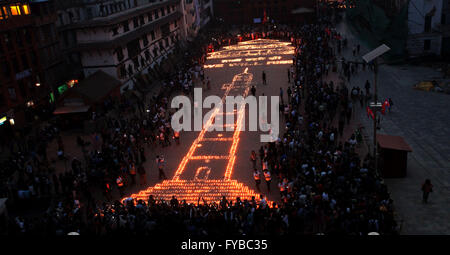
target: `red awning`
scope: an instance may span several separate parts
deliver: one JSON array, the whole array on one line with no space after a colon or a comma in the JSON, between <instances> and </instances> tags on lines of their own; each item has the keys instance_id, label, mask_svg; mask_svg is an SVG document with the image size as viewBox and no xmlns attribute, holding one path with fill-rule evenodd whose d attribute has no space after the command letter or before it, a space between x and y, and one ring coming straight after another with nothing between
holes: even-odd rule
<instances>
[{"instance_id":1,"label":"red awning","mask_svg":"<svg viewBox=\"0 0 450 255\"><path fill-rule=\"evenodd\" d=\"M401 136L395 136L383 134L377 134L377 142L381 148L397 150L412 152L411 148Z\"/></svg>"}]
</instances>

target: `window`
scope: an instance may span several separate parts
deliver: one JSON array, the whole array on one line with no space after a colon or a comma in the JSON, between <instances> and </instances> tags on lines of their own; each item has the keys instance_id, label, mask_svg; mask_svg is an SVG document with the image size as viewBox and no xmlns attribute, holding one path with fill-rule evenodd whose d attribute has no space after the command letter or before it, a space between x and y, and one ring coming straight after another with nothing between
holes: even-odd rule
<instances>
[{"instance_id":1,"label":"window","mask_svg":"<svg viewBox=\"0 0 450 255\"><path fill-rule=\"evenodd\" d=\"M93 15L92 8L87 8L86 10L87 18L90 19L94 16Z\"/></svg>"},{"instance_id":2,"label":"window","mask_svg":"<svg viewBox=\"0 0 450 255\"><path fill-rule=\"evenodd\" d=\"M140 17L139 15L140 23L141 26L145 24L144 16L142 14Z\"/></svg>"},{"instance_id":3,"label":"window","mask_svg":"<svg viewBox=\"0 0 450 255\"><path fill-rule=\"evenodd\" d=\"M133 73L133 66L132 65L128 65L127 72L128 70L128 75L130 75L130 77Z\"/></svg>"},{"instance_id":4,"label":"window","mask_svg":"<svg viewBox=\"0 0 450 255\"><path fill-rule=\"evenodd\" d=\"M118 61L122 61L124 58L123 51L121 47L118 48L117 49L116 47L115 52L117 56Z\"/></svg>"},{"instance_id":5,"label":"window","mask_svg":"<svg viewBox=\"0 0 450 255\"><path fill-rule=\"evenodd\" d=\"M147 38L147 35L144 35L143 38L143 45L146 46L147 46L149 42Z\"/></svg>"},{"instance_id":6,"label":"window","mask_svg":"<svg viewBox=\"0 0 450 255\"><path fill-rule=\"evenodd\" d=\"M156 10L154 11L155 17L155 19L158 19L159 17L158 10Z\"/></svg>"},{"instance_id":7,"label":"window","mask_svg":"<svg viewBox=\"0 0 450 255\"><path fill-rule=\"evenodd\" d=\"M170 6L167 6L166 10L167 8L167 14L170 14Z\"/></svg>"},{"instance_id":8,"label":"window","mask_svg":"<svg viewBox=\"0 0 450 255\"><path fill-rule=\"evenodd\" d=\"M6 104L5 98L4 97L2 93L0 91L0 106L5 106Z\"/></svg>"},{"instance_id":9,"label":"window","mask_svg":"<svg viewBox=\"0 0 450 255\"><path fill-rule=\"evenodd\" d=\"M26 43L31 44L32 42L32 36L29 30L30 29L25 29L24 28L23 33Z\"/></svg>"},{"instance_id":10,"label":"window","mask_svg":"<svg viewBox=\"0 0 450 255\"><path fill-rule=\"evenodd\" d=\"M129 25L128 21L124 21L122 24L122 25L124 28L124 32L128 32L129 30Z\"/></svg>"},{"instance_id":11,"label":"window","mask_svg":"<svg viewBox=\"0 0 450 255\"><path fill-rule=\"evenodd\" d=\"M161 16L165 16L165 12L164 8L161 8Z\"/></svg>"},{"instance_id":12,"label":"window","mask_svg":"<svg viewBox=\"0 0 450 255\"><path fill-rule=\"evenodd\" d=\"M166 24L161 26L161 28L162 36L165 37L169 35L170 34L170 30L169 23Z\"/></svg>"},{"instance_id":13,"label":"window","mask_svg":"<svg viewBox=\"0 0 450 255\"><path fill-rule=\"evenodd\" d=\"M427 39L429 40L424 40L424 50L426 51L430 50L431 46L431 40Z\"/></svg>"},{"instance_id":14,"label":"window","mask_svg":"<svg viewBox=\"0 0 450 255\"><path fill-rule=\"evenodd\" d=\"M134 59L133 57L134 68L135 66L135 71L140 71L138 69L140 66L140 64L137 57L135 57Z\"/></svg>"},{"instance_id":15,"label":"window","mask_svg":"<svg viewBox=\"0 0 450 255\"><path fill-rule=\"evenodd\" d=\"M153 19L153 15L150 11L150 13L148 13L148 20L150 23Z\"/></svg>"},{"instance_id":16,"label":"window","mask_svg":"<svg viewBox=\"0 0 450 255\"><path fill-rule=\"evenodd\" d=\"M16 92L14 87L10 87L8 88L8 92L10 96L11 101L12 100L16 100L17 99Z\"/></svg>"},{"instance_id":17,"label":"window","mask_svg":"<svg viewBox=\"0 0 450 255\"><path fill-rule=\"evenodd\" d=\"M7 19L9 17L9 13L6 7L5 6L1 9L0 10L0 20L5 19Z\"/></svg>"},{"instance_id":18,"label":"window","mask_svg":"<svg viewBox=\"0 0 450 255\"><path fill-rule=\"evenodd\" d=\"M133 19L133 24L134 28L137 28L139 26L138 19L139 18L135 17Z\"/></svg>"},{"instance_id":19,"label":"window","mask_svg":"<svg viewBox=\"0 0 450 255\"><path fill-rule=\"evenodd\" d=\"M27 91L26 91L23 79L18 81L18 85L19 91L23 98L26 98L27 96Z\"/></svg>"},{"instance_id":20,"label":"window","mask_svg":"<svg viewBox=\"0 0 450 255\"><path fill-rule=\"evenodd\" d=\"M424 31L427 32L431 32L431 26L432 20L432 16L428 15L430 16L426 16L425 18Z\"/></svg>"},{"instance_id":21,"label":"window","mask_svg":"<svg viewBox=\"0 0 450 255\"><path fill-rule=\"evenodd\" d=\"M148 50L147 50L144 52L145 58L148 62L150 59L150 54Z\"/></svg>"}]
</instances>

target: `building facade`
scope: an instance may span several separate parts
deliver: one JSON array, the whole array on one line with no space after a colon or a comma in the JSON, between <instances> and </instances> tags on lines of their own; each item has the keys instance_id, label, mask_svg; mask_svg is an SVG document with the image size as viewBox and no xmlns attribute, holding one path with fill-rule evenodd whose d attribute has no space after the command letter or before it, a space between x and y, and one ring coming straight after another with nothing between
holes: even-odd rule
<instances>
[{"instance_id":1,"label":"building facade","mask_svg":"<svg viewBox=\"0 0 450 255\"><path fill-rule=\"evenodd\" d=\"M180 0L134 0L112 1L86 1L67 1L58 13L59 19L59 30L63 38L67 37L67 42L64 43L68 58L83 71L84 78L99 70L103 71L122 82L122 91L134 88L134 76L148 73L150 68L159 63L173 50L176 42L183 39L186 35L183 19L183 10Z\"/></svg>"}]
</instances>

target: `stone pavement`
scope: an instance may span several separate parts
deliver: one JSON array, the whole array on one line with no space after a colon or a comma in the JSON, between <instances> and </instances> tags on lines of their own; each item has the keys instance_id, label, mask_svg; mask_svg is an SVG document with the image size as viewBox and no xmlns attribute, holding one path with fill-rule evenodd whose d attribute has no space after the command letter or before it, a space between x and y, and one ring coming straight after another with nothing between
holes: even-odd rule
<instances>
[{"instance_id":1,"label":"stone pavement","mask_svg":"<svg viewBox=\"0 0 450 255\"><path fill-rule=\"evenodd\" d=\"M402 136L414 151L408 155L407 178L391 179L385 179L396 207L398 222L401 226L401 234L450 234L450 128L450 115L447 111L450 107L450 96L442 93L419 91L412 88L418 82L442 77L441 73L430 68L406 65L393 66L385 65L380 66L378 76L378 97L381 102L390 97L394 103L392 111L382 117L380 133ZM354 58L351 51L358 41L357 37L352 32L348 24L340 23L336 28L343 36L348 38L349 46L343 53L347 60L353 60L362 61L362 56L371 50L366 48L361 41L360 57ZM351 77L349 88L357 86L363 89L365 81L369 80L373 89L374 75L372 71L364 71L360 69L359 73ZM421 185L428 177L434 186L428 204L422 204ZM371 138L373 133L373 124L372 119L368 118L365 110L361 109L357 114Z\"/></svg>"}]
</instances>

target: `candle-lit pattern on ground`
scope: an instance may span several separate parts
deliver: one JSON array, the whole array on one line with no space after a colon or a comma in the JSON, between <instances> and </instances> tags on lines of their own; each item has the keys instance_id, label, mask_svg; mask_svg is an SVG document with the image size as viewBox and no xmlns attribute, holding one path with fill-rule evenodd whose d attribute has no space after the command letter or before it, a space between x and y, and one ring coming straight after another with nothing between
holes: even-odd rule
<instances>
[{"instance_id":1,"label":"candle-lit pattern on ground","mask_svg":"<svg viewBox=\"0 0 450 255\"><path fill-rule=\"evenodd\" d=\"M246 108L244 104L235 109L231 112L224 112L224 101L231 91L242 90L239 94L245 97L248 95L253 78L253 74L249 73L247 68L241 73L234 76L232 82L221 86L225 91L220 105L216 107L208 120L204 125L198 136L192 143L188 151L180 163L172 179L164 181L136 194L132 194L130 197L137 200L141 199L145 201L151 194L156 199L170 200L174 196L180 200L184 200L188 203L197 203L200 198L208 203L219 202L224 195L228 200L234 200L238 197L242 200L250 200L254 199L259 202L259 193L239 182L231 179L235 164L237 151L240 139L241 131ZM262 64L287 64L292 63L292 60L283 60L281 56L273 56L269 57L259 56L253 59L247 57L255 54L252 50L258 49L264 55L271 51L273 52L291 54L292 48L288 43L271 40L255 40L255 41L240 43L236 45L226 47L224 52L220 51L208 56L208 59L228 58L228 60L213 66L216 67L223 67L224 63L238 66L242 61L248 64L252 61L263 61ZM191 161L209 163L212 161L221 161L226 162L226 168L222 179L209 179L211 171L224 171L220 169L212 169L207 166L201 166L196 168L195 175L192 180L181 179L182 174L185 172L187 164ZM215 120L223 117L226 115L234 115L235 124L223 124L223 129L230 128L233 132L233 137L223 137L222 133L217 134L217 137L205 137L210 128L216 125ZM194 155L197 150L203 147L205 142L210 143L217 143L219 147L231 142L231 145L227 155ZM272 201L268 201L268 205L272 205ZM239 56L240 58L230 58L234 56ZM204 68L208 68L207 64Z\"/></svg>"}]
</instances>

